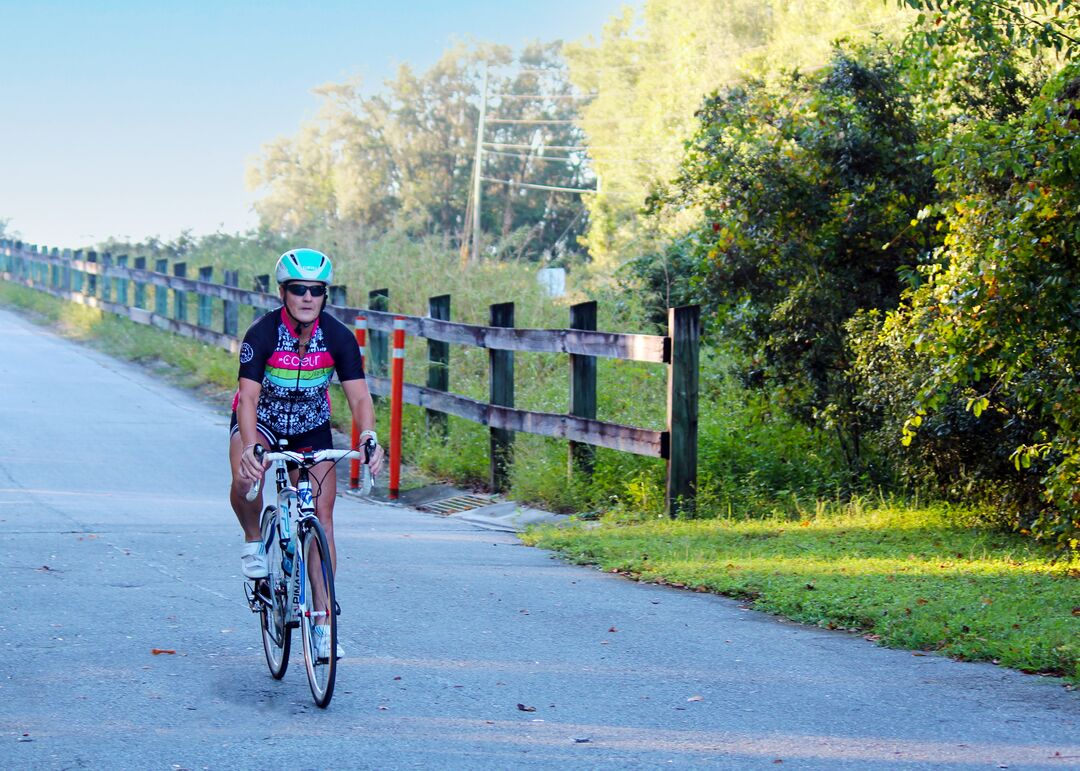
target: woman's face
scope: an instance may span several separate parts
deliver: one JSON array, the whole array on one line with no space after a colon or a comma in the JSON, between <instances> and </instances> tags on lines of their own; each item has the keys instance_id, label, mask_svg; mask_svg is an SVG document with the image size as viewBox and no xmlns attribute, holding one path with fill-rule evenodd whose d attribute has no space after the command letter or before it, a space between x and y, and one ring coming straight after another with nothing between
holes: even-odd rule
<instances>
[{"instance_id":1,"label":"woman's face","mask_svg":"<svg viewBox=\"0 0 1080 771\"><path fill-rule=\"evenodd\" d=\"M290 314L301 323L306 324L314 322L323 307L324 297L326 286L317 282L293 281L282 286L281 290L283 300ZM322 294L317 297L307 288L313 288ZM303 295L298 295L297 291L302 291Z\"/></svg>"}]
</instances>

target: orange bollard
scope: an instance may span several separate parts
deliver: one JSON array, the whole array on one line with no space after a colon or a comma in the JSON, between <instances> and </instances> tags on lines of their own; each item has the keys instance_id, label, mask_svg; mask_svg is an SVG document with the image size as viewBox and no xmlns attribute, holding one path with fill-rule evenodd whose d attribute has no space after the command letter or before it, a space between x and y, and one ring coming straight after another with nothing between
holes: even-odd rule
<instances>
[{"instance_id":1,"label":"orange bollard","mask_svg":"<svg viewBox=\"0 0 1080 771\"><path fill-rule=\"evenodd\" d=\"M367 324L365 316L357 316L354 323L355 336L361 355L361 363L363 366L364 350L366 343L366 328ZM360 462L357 458L350 461L350 474L349 487L353 490L358 489L360 477ZM359 428L354 418L352 423L351 446L353 450L359 450Z\"/></svg>"},{"instance_id":2,"label":"orange bollard","mask_svg":"<svg viewBox=\"0 0 1080 771\"><path fill-rule=\"evenodd\" d=\"M394 320L394 327L392 345L391 402L389 497L392 501L399 497L401 449L405 344L404 317L396 316Z\"/></svg>"}]
</instances>

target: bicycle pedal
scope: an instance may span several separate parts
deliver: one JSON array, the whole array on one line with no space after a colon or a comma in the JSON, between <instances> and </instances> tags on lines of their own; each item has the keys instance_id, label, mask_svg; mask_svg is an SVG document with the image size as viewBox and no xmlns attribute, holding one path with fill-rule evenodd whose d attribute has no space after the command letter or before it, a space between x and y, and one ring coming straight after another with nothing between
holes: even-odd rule
<instances>
[{"instance_id":1,"label":"bicycle pedal","mask_svg":"<svg viewBox=\"0 0 1080 771\"><path fill-rule=\"evenodd\" d=\"M271 606L271 599L269 595L269 586L266 579L256 579L254 585L245 581L244 585L246 598L251 611L256 613L261 612L267 607Z\"/></svg>"}]
</instances>

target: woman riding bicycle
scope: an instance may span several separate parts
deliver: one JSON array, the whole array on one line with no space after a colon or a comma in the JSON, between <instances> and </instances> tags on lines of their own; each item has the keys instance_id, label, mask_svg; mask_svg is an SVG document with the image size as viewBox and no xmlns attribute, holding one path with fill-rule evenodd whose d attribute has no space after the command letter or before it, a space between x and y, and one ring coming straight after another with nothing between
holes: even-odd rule
<instances>
[{"instance_id":1,"label":"woman riding bicycle","mask_svg":"<svg viewBox=\"0 0 1080 771\"><path fill-rule=\"evenodd\" d=\"M246 332L239 354L238 388L234 398L229 452L232 474L230 502L246 537L241 553L243 574L251 580L267 577L266 553L260 537L261 493L249 502L246 497L254 481L261 481L268 463L255 458L255 444L274 450L282 438L287 441L286 449L294 451L332 449L328 387L332 374L336 371L354 420L361 431L361 442L375 438L375 414L362 367L361 354L351 330L325 312L327 289L334 273L328 256L313 249L301 248L285 252L278 261L275 273L283 306L258 318ZM336 571L333 523L333 512L337 486L334 462L316 464L311 472L317 516L325 532ZM370 473L377 475L382 463L382 452L377 443L370 459Z\"/></svg>"}]
</instances>

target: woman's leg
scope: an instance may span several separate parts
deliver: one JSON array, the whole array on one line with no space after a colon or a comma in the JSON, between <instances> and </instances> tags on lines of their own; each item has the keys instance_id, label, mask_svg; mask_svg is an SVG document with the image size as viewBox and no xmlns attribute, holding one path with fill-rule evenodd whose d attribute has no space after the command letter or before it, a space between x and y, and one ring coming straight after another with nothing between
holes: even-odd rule
<instances>
[{"instance_id":1,"label":"woman's leg","mask_svg":"<svg viewBox=\"0 0 1080 771\"><path fill-rule=\"evenodd\" d=\"M240 477L240 461L242 453L241 439L238 432L233 432L230 438L229 453L232 476L232 480L230 488L230 503L244 532L245 541L259 541L261 537L259 526L263 500L261 487L257 497L252 501L248 501L246 497L251 488L252 481Z\"/></svg>"}]
</instances>

